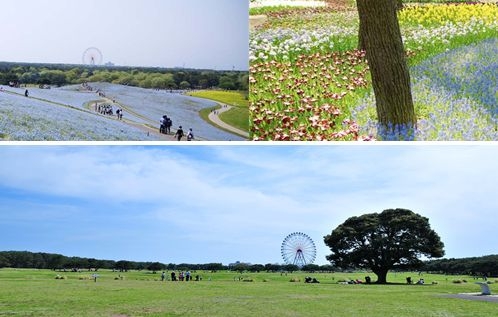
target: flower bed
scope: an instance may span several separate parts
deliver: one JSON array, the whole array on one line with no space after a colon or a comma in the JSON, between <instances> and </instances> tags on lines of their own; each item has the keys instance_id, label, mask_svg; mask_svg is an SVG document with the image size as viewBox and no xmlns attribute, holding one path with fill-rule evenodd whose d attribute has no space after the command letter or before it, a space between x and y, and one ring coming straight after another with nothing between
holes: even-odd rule
<instances>
[{"instance_id":1,"label":"flower bed","mask_svg":"<svg viewBox=\"0 0 498 317\"><path fill-rule=\"evenodd\" d=\"M355 11L330 12L326 10L306 13L300 10L273 17L264 27L251 32L250 44L251 122L252 137L256 140L351 140L376 138L372 125L375 121L375 111L365 105L365 99L371 90L368 68L362 54L354 50L357 44L358 17ZM443 140L450 139L497 139L490 129L495 124L489 104L493 102L492 87L497 83L485 75L483 69L496 62L497 54L479 55L483 62L472 65L478 85L468 84L460 91L473 93L463 95L451 88L444 87L446 97L431 105L424 94L433 87L418 86L428 81L416 71L417 66L437 55L492 38L498 37L498 6L490 4L463 4L459 5L437 5L411 6L398 13L405 45L413 71L414 97L420 122L419 127L426 129L417 134L419 139ZM449 115L443 108L458 101L473 105L474 115L479 117L479 123L463 126L458 133L443 130L448 129L448 125L438 124L437 114ZM448 73L433 76L455 79L465 73L448 66ZM339 112L339 116L327 114L323 107ZM427 122L429 114L436 116L431 123ZM455 54L455 59L465 60L465 56ZM470 50L477 48L470 45Z\"/></svg>"}]
</instances>

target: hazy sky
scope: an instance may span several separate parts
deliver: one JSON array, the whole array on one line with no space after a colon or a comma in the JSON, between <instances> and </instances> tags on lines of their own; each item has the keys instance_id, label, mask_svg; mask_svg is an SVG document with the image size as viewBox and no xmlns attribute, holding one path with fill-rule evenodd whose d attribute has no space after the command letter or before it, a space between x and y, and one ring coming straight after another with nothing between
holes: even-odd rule
<instances>
[{"instance_id":1,"label":"hazy sky","mask_svg":"<svg viewBox=\"0 0 498 317\"><path fill-rule=\"evenodd\" d=\"M325 256L329 251L322 238L350 217L397 207L406 208L429 218L432 227L441 237L448 257L478 256L498 253L496 229L498 225L497 209L498 147L494 146L279 146L220 146L183 147L103 146L76 147L72 146L0 146L0 250L25 250L113 260L158 261L165 263L203 263L220 262L228 264L238 260L254 263L283 263L280 254L281 243L288 234L299 231L309 234L317 246L317 264L326 264Z\"/></svg>"},{"instance_id":2,"label":"hazy sky","mask_svg":"<svg viewBox=\"0 0 498 317\"><path fill-rule=\"evenodd\" d=\"M111 61L117 65L138 66L182 67L233 70L248 70L248 0L87 0L83 1L71 0L22 0L20 1L2 1L0 8L0 20L2 25L0 51L0 61L61 63L80 64L84 51L90 47L96 47L103 53L103 63Z\"/></svg>"}]
</instances>

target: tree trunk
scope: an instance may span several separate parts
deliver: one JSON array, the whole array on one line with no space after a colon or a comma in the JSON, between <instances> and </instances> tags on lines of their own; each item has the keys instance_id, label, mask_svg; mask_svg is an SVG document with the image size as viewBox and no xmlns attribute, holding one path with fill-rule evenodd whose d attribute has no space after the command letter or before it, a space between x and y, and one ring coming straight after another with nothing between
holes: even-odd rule
<instances>
[{"instance_id":1,"label":"tree trunk","mask_svg":"<svg viewBox=\"0 0 498 317\"><path fill-rule=\"evenodd\" d=\"M364 22L361 18L359 22L358 46L358 50L361 50L366 51L365 35L366 31L365 29L364 31Z\"/></svg>"},{"instance_id":2,"label":"tree trunk","mask_svg":"<svg viewBox=\"0 0 498 317\"><path fill-rule=\"evenodd\" d=\"M387 276L388 270L380 269L378 270L374 270L373 272L377 275L377 279L376 284L387 284Z\"/></svg>"},{"instance_id":3,"label":"tree trunk","mask_svg":"<svg viewBox=\"0 0 498 317\"><path fill-rule=\"evenodd\" d=\"M357 0L357 4L360 20L361 39L366 49L366 55L371 73L376 102L379 125L379 137L384 140L408 140L413 139L416 120L411 92L409 73L396 11L397 0L376 0L374 5L370 0Z\"/></svg>"},{"instance_id":4,"label":"tree trunk","mask_svg":"<svg viewBox=\"0 0 498 317\"><path fill-rule=\"evenodd\" d=\"M403 4L403 0L397 0L397 10L399 10L403 9L404 5Z\"/></svg>"}]
</instances>

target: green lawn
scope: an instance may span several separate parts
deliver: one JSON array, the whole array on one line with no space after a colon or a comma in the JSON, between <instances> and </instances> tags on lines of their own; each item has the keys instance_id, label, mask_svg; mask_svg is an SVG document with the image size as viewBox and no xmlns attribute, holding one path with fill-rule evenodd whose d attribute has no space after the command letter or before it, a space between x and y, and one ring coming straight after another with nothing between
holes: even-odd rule
<instances>
[{"instance_id":1,"label":"green lawn","mask_svg":"<svg viewBox=\"0 0 498 317\"><path fill-rule=\"evenodd\" d=\"M318 273L314 274L296 273L285 275L278 273L254 273L240 274L232 272L193 272L202 276L202 281L180 282L160 281L160 275L147 272L133 272L121 273L106 271L99 272L97 283L91 277L92 272L72 273L61 273L45 270L25 270L1 269L0 274L0 316L150 316L383 316L491 316L497 313L498 303L493 303L446 298L440 295L480 291L472 278L464 277L423 274L426 285L404 285L405 278L410 275L415 281L420 277L415 273L390 274L388 280L400 284L382 285L344 285L336 283L342 279L364 279L365 273ZM306 275L316 277L321 284L307 284L303 282ZM454 280L466 278L468 283L453 283ZM64 280L55 280L57 273L66 276ZM239 277L254 280L250 282L239 281ZM289 282L293 278L300 279L300 282ZM120 273L124 278L116 279Z\"/></svg>"},{"instance_id":2,"label":"green lawn","mask_svg":"<svg viewBox=\"0 0 498 317\"><path fill-rule=\"evenodd\" d=\"M228 124L244 131L249 131L249 115L247 93L239 91L231 91L209 90L205 90L189 93L188 95L212 100L231 105L234 107L231 110L221 114L220 119ZM201 111L201 115L206 121L211 109L205 109Z\"/></svg>"}]
</instances>

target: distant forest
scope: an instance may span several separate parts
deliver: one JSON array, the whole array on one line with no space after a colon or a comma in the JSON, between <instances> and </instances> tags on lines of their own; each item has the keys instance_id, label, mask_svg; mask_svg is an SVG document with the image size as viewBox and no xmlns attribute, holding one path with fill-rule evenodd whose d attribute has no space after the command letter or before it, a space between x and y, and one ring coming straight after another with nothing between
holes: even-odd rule
<instances>
[{"instance_id":1,"label":"distant forest","mask_svg":"<svg viewBox=\"0 0 498 317\"><path fill-rule=\"evenodd\" d=\"M216 271L229 269L239 271L246 271L257 272L264 271L273 272L286 271L291 272L299 270L296 265L263 264L253 264L238 262L227 265L220 263L194 264L183 263L181 264L166 264L158 262L137 262L125 260L116 261L112 260L98 260L93 258L69 257L58 254L42 253L36 253L25 251L0 251L0 268L29 268L59 270L72 271L89 270L110 269L119 271L140 270L160 271L163 270L203 270ZM480 276L485 275L490 276L498 276L498 255L486 255L488 256L454 259L441 259L428 261L418 270L431 273L471 275L475 275ZM331 265L322 265L308 264L301 269L302 271L311 272L332 272L338 270Z\"/></svg>"},{"instance_id":2,"label":"distant forest","mask_svg":"<svg viewBox=\"0 0 498 317\"><path fill-rule=\"evenodd\" d=\"M249 77L248 72L240 71L223 71L176 68L169 69L163 68L148 68L105 66L70 65L62 64L40 64L0 62L0 84L5 85L13 84L18 85L61 86L71 84L79 84L87 82L104 82L145 88L162 89L215 89L248 91Z\"/></svg>"}]
</instances>

